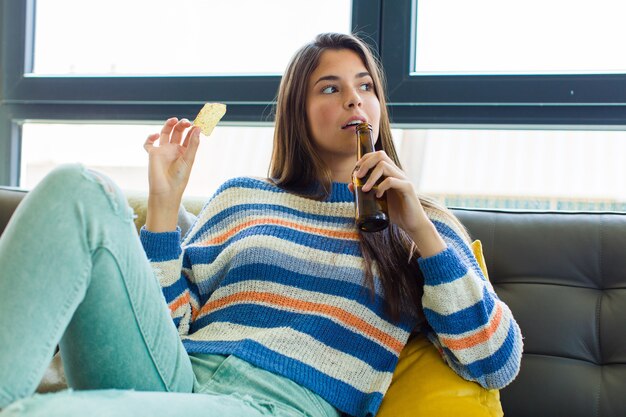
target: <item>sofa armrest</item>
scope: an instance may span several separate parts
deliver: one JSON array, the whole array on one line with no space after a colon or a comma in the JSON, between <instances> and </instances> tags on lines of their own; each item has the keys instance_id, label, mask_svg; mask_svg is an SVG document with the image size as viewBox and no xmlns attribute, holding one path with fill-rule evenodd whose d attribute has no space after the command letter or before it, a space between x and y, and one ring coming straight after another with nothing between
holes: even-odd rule
<instances>
[{"instance_id":1,"label":"sofa armrest","mask_svg":"<svg viewBox=\"0 0 626 417\"><path fill-rule=\"evenodd\" d=\"M10 218L20 202L26 195L28 191L12 187L6 187L0 187L0 235L2 234Z\"/></svg>"}]
</instances>

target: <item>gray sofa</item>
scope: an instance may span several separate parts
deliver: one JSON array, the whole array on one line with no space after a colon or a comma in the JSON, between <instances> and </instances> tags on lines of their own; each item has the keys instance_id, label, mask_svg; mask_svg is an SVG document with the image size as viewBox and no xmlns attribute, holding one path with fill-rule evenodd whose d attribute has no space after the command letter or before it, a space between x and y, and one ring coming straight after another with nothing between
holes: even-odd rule
<instances>
[{"instance_id":1,"label":"gray sofa","mask_svg":"<svg viewBox=\"0 0 626 417\"><path fill-rule=\"evenodd\" d=\"M513 383L500 392L506 417L555 417L626 416L626 213L570 213L468 210L453 210L469 230L472 237L482 241L489 275L499 296L510 306L522 329L525 346L520 374ZM0 188L0 234L17 205L25 193L14 189Z\"/></svg>"},{"instance_id":2,"label":"gray sofa","mask_svg":"<svg viewBox=\"0 0 626 417\"><path fill-rule=\"evenodd\" d=\"M489 275L500 298L508 304L518 321L524 336L524 351L520 374L513 383L500 392L506 417L577 416L626 416L626 213L578 213L454 210L474 238L482 240Z\"/></svg>"}]
</instances>

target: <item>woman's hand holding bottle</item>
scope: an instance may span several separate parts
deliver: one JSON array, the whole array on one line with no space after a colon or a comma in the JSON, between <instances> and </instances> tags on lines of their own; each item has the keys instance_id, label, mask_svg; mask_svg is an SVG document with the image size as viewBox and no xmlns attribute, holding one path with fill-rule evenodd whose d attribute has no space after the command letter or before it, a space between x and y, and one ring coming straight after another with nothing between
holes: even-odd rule
<instances>
[{"instance_id":1,"label":"woman's hand holding bottle","mask_svg":"<svg viewBox=\"0 0 626 417\"><path fill-rule=\"evenodd\" d=\"M165 123L160 133L150 135L144 144L145 149L149 155L149 193L146 220L146 227L149 231L156 232L172 231L176 229L178 211L185 188L186 188L199 144L200 129L196 127L188 130L183 139L184 131L193 125L186 119L169 118ZM158 139L158 146L154 144Z\"/></svg>"},{"instance_id":2,"label":"woman's hand holding bottle","mask_svg":"<svg viewBox=\"0 0 626 417\"><path fill-rule=\"evenodd\" d=\"M447 246L426 213L410 181L405 174L383 150L363 155L357 162L358 169L353 173L359 178L363 178L369 171L369 177L362 188L364 192L375 191L377 198L386 195L390 221L404 230L411 238L417 246L422 257L432 256L444 250ZM355 188L350 186L351 191Z\"/></svg>"}]
</instances>

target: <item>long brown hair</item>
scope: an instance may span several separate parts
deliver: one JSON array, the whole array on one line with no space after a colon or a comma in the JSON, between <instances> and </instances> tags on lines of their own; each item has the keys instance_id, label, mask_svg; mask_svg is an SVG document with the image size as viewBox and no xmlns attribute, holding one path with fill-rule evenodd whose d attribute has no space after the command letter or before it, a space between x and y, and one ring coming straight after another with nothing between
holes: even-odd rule
<instances>
[{"instance_id":1,"label":"long brown hair","mask_svg":"<svg viewBox=\"0 0 626 417\"><path fill-rule=\"evenodd\" d=\"M392 138L389 118L386 106L384 79L380 63L363 41L353 35L334 33L325 33L317 36L312 42L305 45L293 56L282 78L277 98L273 150L269 173L271 179L280 187L301 194L306 190L316 189L317 193L311 198L322 199L327 198L331 190L332 176L330 170L319 156L309 131L306 112L307 87L310 76L317 67L323 52L327 50L351 50L358 54L372 78L375 92L380 103L380 116L379 137L376 143L376 149L385 151L398 167L402 169ZM392 223L386 230L374 233L360 233L360 244L365 264L366 282L374 294L374 268L379 278L383 291L387 311L394 320L398 320L402 314L414 317L422 316L421 298L423 291L423 278L417 263L419 254L414 244L407 234ZM421 202L425 209L435 210L458 224L453 215L432 200L420 197Z\"/></svg>"}]
</instances>

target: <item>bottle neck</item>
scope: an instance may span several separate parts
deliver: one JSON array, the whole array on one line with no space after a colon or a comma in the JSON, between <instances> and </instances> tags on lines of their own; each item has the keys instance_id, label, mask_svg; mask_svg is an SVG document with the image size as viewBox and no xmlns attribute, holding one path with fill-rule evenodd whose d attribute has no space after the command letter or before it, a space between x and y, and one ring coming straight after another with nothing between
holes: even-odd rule
<instances>
[{"instance_id":1,"label":"bottle neck","mask_svg":"<svg viewBox=\"0 0 626 417\"><path fill-rule=\"evenodd\" d=\"M361 129L357 131L357 159L360 159L364 154L376 151L375 150L374 147L374 142L373 142L371 130L367 129Z\"/></svg>"}]
</instances>

